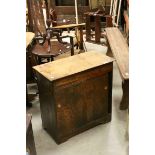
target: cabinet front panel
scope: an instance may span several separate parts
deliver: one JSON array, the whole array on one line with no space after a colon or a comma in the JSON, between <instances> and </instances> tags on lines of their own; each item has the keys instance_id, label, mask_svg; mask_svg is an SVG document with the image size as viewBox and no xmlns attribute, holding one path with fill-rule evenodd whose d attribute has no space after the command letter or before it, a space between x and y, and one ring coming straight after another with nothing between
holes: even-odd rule
<instances>
[{"instance_id":1,"label":"cabinet front panel","mask_svg":"<svg viewBox=\"0 0 155 155\"><path fill-rule=\"evenodd\" d=\"M105 74L101 76L83 80L79 83L72 84L70 87L63 87L55 88L54 94L57 111L57 128L59 136L59 137L66 136L75 132L75 131L96 120L105 117L108 113L108 92L109 88L108 83L108 74Z\"/></svg>"}]
</instances>

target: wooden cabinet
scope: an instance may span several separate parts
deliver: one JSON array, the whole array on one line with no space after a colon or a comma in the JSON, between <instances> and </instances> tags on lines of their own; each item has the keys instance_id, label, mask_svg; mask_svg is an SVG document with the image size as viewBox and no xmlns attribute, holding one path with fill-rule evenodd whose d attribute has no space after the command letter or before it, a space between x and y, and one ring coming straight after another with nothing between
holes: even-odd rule
<instances>
[{"instance_id":1,"label":"wooden cabinet","mask_svg":"<svg viewBox=\"0 0 155 155\"><path fill-rule=\"evenodd\" d=\"M58 60L48 63L34 67L37 76L40 100L41 115L42 119L43 126L47 131L55 140L58 144L77 134L95 126L99 124L108 122L111 120L112 84L113 59L99 52L87 52L81 54Z\"/></svg>"}]
</instances>

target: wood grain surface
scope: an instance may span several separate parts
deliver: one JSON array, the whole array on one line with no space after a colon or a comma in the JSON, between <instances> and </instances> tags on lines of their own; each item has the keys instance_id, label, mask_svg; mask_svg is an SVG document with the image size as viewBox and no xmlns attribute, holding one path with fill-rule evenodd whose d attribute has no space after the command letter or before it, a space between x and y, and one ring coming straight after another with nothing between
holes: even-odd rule
<instances>
[{"instance_id":1,"label":"wood grain surface","mask_svg":"<svg viewBox=\"0 0 155 155\"><path fill-rule=\"evenodd\" d=\"M109 57L104 54L99 52L92 51L90 52L82 53L80 54L65 58L61 59L51 62L41 65L40 65L33 67L35 70L51 81L53 81L70 75L81 72L85 70L99 66L114 61L114 59Z\"/></svg>"},{"instance_id":2,"label":"wood grain surface","mask_svg":"<svg viewBox=\"0 0 155 155\"><path fill-rule=\"evenodd\" d=\"M39 92L40 106L42 122L43 128L53 137L55 141L59 144L65 141L69 138L100 124L109 122L111 120L112 110L112 83L113 63L113 59L104 55L103 53L97 52L87 52L82 54L58 60L43 65L37 66L38 71L36 73ZM50 79L50 74L55 76L54 80Z\"/></svg>"},{"instance_id":3,"label":"wood grain surface","mask_svg":"<svg viewBox=\"0 0 155 155\"><path fill-rule=\"evenodd\" d=\"M113 27L111 28L107 28L105 29L106 31L107 38L112 52L115 58L119 69L121 74L122 78L126 80L127 79L129 79L129 48L123 36L119 30L118 28Z\"/></svg>"}]
</instances>

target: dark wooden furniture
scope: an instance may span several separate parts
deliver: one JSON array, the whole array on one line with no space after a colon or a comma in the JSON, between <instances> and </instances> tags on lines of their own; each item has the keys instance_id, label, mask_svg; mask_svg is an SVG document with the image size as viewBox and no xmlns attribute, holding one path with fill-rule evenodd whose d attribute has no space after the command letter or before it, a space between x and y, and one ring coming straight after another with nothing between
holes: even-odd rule
<instances>
[{"instance_id":1,"label":"dark wooden furniture","mask_svg":"<svg viewBox=\"0 0 155 155\"><path fill-rule=\"evenodd\" d=\"M49 11L50 18L52 23L52 26L58 26L66 24L71 24L71 21L67 19L68 20L64 19L58 19L57 16L55 9L51 8Z\"/></svg>"},{"instance_id":2,"label":"dark wooden furniture","mask_svg":"<svg viewBox=\"0 0 155 155\"><path fill-rule=\"evenodd\" d=\"M100 43L101 33L101 19L105 20L105 25L106 23L105 27L112 27L112 17L108 15L105 15L103 12L102 14L98 13L98 14L94 12L87 12L86 14L85 12L86 20L86 41L92 41L91 37L92 37L91 33L91 29L94 28L95 30L95 43ZM94 21L94 22L91 21L95 20Z\"/></svg>"},{"instance_id":3,"label":"dark wooden furniture","mask_svg":"<svg viewBox=\"0 0 155 155\"><path fill-rule=\"evenodd\" d=\"M30 155L36 155L36 151L34 139L32 127L32 123L31 122L32 116L29 114L27 114L26 117L26 149L29 154Z\"/></svg>"},{"instance_id":4,"label":"dark wooden furniture","mask_svg":"<svg viewBox=\"0 0 155 155\"><path fill-rule=\"evenodd\" d=\"M112 77L113 63L113 59L99 52L95 52L87 52L69 57L61 59L48 63L34 67L37 76L38 82L39 93L40 101L40 105L43 128L51 135L58 144L65 141L69 138L73 136L97 125L102 123L106 123L111 120L112 108Z\"/></svg>"},{"instance_id":5,"label":"dark wooden furniture","mask_svg":"<svg viewBox=\"0 0 155 155\"><path fill-rule=\"evenodd\" d=\"M69 20L72 24L76 22L75 19L75 1L73 0L64 0L60 2L57 0L48 0L48 5L50 9L51 7L55 9L57 14L57 18L60 19L64 19ZM89 11L90 9L88 1L89 0L85 0L88 2L86 2L83 0L79 1L79 0L77 1L78 5L78 13L79 23L81 23L85 22L84 17L84 12Z\"/></svg>"},{"instance_id":6,"label":"dark wooden furniture","mask_svg":"<svg viewBox=\"0 0 155 155\"><path fill-rule=\"evenodd\" d=\"M32 66L31 51L33 47L34 43L35 45L35 39L34 41L35 37L35 34L31 32L26 32L26 80L29 81L33 79L33 73Z\"/></svg>"},{"instance_id":7,"label":"dark wooden furniture","mask_svg":"<svg viewBox=\"0 0 155 155\"><path fill-rule=\"evenodd\" d=\"M69 43L63 44L57 41L52 41L50 42L51 46L51 48L49 52L48 50L49 48L48 43L47 41L42 45L37 44L33 49L32 52L36 57L36 60L37 64L41 64L42 63L42 59L46 58L50 60L51 61L52 61L55 59L53 58L63 53L65 53L69 51L71 51L71 55L74 55L74 50L70 50L72 49L71 43L70 45Z\"/></svg>"},{"instance_id":8,"label":"dark wooden furniture","mask_svg":"<svg viewBox=\"0 0 155 155\"><path fill-rule=\"evenodd\" d=\"M31 94L32 95L28 94L27 85L27 84L32 82L33 80L34 82L34 76L33 72L32 67L34 63L33 62L31 51L33 47L35 40L34 41L35 34L31 32L26 32L26 105L27 107L31 107L32 105L31 101L30 103L30 98L32 98L35 96Z\"/></svg>"},{"instance_id":9,"label":"dark wooden furniture","mask_svg":"<svg viewBox=\"0 0 155 155\"><path fill-rule=\"evenodd\" d=\"M120 106L121 107L119 108L123 110L128 108L129 102L129 49L127 43L122 34L119 30L119 29L114 27L112 28L106 28L106 33L108 44L108 50L107 55L109 56L113 55L116 60L118 68L119 69L122 80L122 84L123 94Z\"/></svg>"},{"instance_id":10,"label":"dark wooden furniture","mask_svg":"<svg viewBox=\"0 0 155 155\"><path fill-rule=\"evenodd\" d=\"M79 45L79 49L82 50L84 49L83 42L84 44L83 39L83 28L85 27L85 23L80 23L82 24L72 24L57 26L51 28L56 29L73 29L74 28L79 30L80 34Z\"/></svg>"},{"instance_id":11,"label":"dark wooden furniture","mask_svg":"<svg viewBox=\"0 0 155 155\"><path fill-rule=\"evenodd\" d=\"M50 28L50 24L51 23L47 22L48 28L46 28L45 23L47 21L44 21L43 12L41 4L41 1L39 0L36 1L28 0L28 10L31 15L33 21L33 26L35 34L36 44L32 50L32 53L36 56L36 60L39 64L42 63L42 59L46 59L46 57L48 61L50 60L52 61L54 57L60 54L64 53L68 51L71 51L71 55L74 55L74 49L73 38L70 36L64 36L60 37L59 33ZM62 42L62 38L66 38L64 37L69 37L70 39L70 43L71 44ZM51 41L51 38L55 37L56 35L57 41Z\"/></svg>"}]
</instances>

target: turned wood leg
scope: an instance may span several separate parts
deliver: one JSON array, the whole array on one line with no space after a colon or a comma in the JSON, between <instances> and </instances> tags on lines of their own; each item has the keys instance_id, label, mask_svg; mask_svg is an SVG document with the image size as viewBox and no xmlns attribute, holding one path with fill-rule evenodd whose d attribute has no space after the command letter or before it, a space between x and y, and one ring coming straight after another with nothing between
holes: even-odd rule
<instances>
[{"instance_id":1,"label":"turned wood leg","mask_svg":"<svg viewBox=\"0 0 155 155\"><path fill-rule=\"evenodd\" d=\"M90 41L91 39L91 33L90 20L90 16L88 15L86 15L86 41Z\"/></svg>"},{"instance_id":2,"label":"turned wood leg","mask_svg":"<svg viewBox=\"0 0 155 155\"><path fill-rule=\"evenodd\" d=\"M128 109L129 105L129 80L124 80L124 82L122 82L123 95L122 98L120 105L120 110L124 110Z\"/></svg>"},{"instance_id":3,"label":"turned wood leg","mask_svg":"<svg viewBox=\"0 0 155 155\"><path fill-rule=\"evenodd\" d=\"M83 43L83 27L81 26L79 27L80 31L80 43L79 48L80 50L84 50Z\"/></svg>"}]
</instances>

